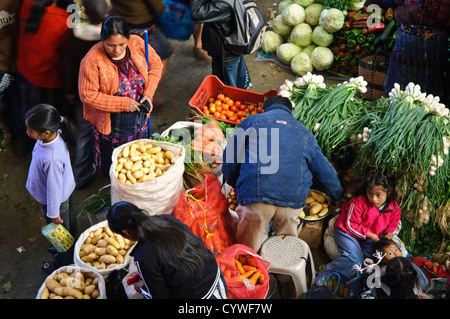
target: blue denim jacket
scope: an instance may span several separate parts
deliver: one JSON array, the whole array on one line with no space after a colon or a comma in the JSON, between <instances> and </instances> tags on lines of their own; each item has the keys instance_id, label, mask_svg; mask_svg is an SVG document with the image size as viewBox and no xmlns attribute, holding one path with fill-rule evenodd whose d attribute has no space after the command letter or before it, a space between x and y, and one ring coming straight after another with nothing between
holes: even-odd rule
<instances>
[{"instance_id":1,"label":"blue denim jacket","mask_svg":"<svg viewBox=\"0 0 450 319\"><path fill-rule=\"evenodd\" d=\"M305 126L294 118L290 109L280 104L273 104L266 109L264 113L251 116L244 120L236 129L233 135L229 140L223 155L222 171L225 182L234 187L237 193L239 204L245 206L261 202L283 207L300 208L305 205L306 198L313 181L318 187L322 191L334 200L340 200L343 190L334 167L322 153L315 137Z\"/></svg>"}]
</instances>

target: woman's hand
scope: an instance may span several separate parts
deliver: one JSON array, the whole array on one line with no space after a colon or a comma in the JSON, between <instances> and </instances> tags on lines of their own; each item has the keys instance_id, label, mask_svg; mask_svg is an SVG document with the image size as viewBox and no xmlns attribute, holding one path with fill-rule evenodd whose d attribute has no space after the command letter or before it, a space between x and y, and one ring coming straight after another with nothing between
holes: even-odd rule
<instances>
[{"instance_id":1,"label":"woman's hand","mask_svg":"<svg viewBox=\"0 0 450 319\"><path fill-rule=\"evenodd\" d=\"M144 95L144 96L140 101L140 103L144 103L144 101L148 101L148 102L150 106L149 114L150 113L152 112L153 106L152 100L148 95Z\"/></svg>"},{"instance_id":2,"label":"woman's hand","mask_svg":"<svg viewBox=\"0 0 450 319\"><path fill-rule=\"evenodd\" d=\"M379 241L379 237L376 234L369 232L366 234L366 238L372 240L373 242L377 242Z\"/></svg>"},{"instance_id":3,"label":"woman's hand","mask_svg":"<svg viewBox=\"0 0 450 319\"><path fill-rule=\"evenodd\" d=\"M53 218L51 218L52 222L57 225L60 224L64 223L63 222L63 220L59 214L57 217Z\"/></svg>"},{"instance_id":4,"label":"woman's hand","mask_svg":"<svg viewBox=\"0 0 450 319\"><path fill-rule=\"evenodd\" d=\"M140 111L139 106L140 103L133 99L129 98L129 106L128 111L131 112Z\"/></svg>"},{"instance_id":5,"label":"woman's hand","mask_svg":"<svg viewBox=\"0 0 450 319\"><path fill-rule=\"evenodd\" d=\"M382 236L383 237L388 239L391 240L393 239L394 235L392 232L386 232L388 233L383 233Z\"/></svg>"}]
</instances>

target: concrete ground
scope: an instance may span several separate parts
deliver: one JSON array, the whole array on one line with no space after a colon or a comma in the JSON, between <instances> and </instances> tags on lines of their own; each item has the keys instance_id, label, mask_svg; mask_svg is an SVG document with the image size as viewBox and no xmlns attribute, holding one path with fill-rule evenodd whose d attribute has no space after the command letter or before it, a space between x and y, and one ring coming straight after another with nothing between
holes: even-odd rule
<instances>
[{"instance_id":1,"label":"concrete ground","mask_svg":"<svg viewBox=\"0 0 450 319\"><path fill-rule=\"evenodd\" d=\"M47 251L48 242L41 234L41 228L46 224L40 212L40 205L30 196L25 187L31 155L19 157L13 154L8 147L0 152L0 217L2 221L0 225L0 299L33 299L47 275L40 270L40 263L51 259ZM167 73L160 83L158 90L166 100L164 104L153 111L151 125L152 133L163 131L175 122L186 120L190 113L189 101L203 80L211 71L209 63L196 60L192 55L193 41L192 37L187 41L171 41L175 51L170 61ZM271 89L277 89L287 79L294 80L295 76L292 72L270 62L263 62L255 61L256 54L245 56L253 85L252 90L263 94ZM279 290L280 284L273 278L269 295L273 298L294 298L292 281L287 277L282 276L281 281L282 290ZM110 183L108 179L97 173L94 183L86 189L74 191L75 202L79 203L100 188ZM266 20L270 20L270 9L274 7L274 2L266 0L258 0L257 2ZM322 248L313 249L316 268L327 260ZM80 233L91 226L85 215L79 219L79 227Z\"/></svg>"}]
</instances>

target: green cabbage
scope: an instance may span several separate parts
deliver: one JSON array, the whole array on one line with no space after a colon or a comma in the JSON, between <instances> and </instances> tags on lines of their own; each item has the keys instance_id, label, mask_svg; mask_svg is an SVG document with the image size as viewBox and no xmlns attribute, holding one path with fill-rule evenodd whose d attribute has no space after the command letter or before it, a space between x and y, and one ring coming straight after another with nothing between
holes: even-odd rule
<instances>
[{"instance_id":1,"label":"green cabbage","mask_svg":"<svg viewBox=\"0 0 450 319\"><path fill-rule=\"evenodd\" d=\"M312 72L313 71L313 67L311 61L311 59L307 53L301 52L300 51L291 61L291 70L296 74L302 76L304 75L308 72Z\"/></svg>"},{"instance_id":2,"label":"green cabbage","mask_svg":"<svg viewBox=\"0 0 450 319\"><path fill-rule=\"evenodd\" d=\"M278 14L281 14L285 8L292 4L293 4L295 3L291 0L284 0L282 1L278 4L277 11Z\"/></svg>"},{"instance_id":3,"label":"green cabbage","mask_svg":"<svg viewBox=\"0 0 450 319\"><path fill-rule=\"evenodd\" d=\"M283 40L281 36L273 31L269 30L264 33L263 40L261 46L263 51L268 52L275 52L278 46L283 43Z\"/></svg>"},{"instance_id":4,"label":"green cabbage","mask_svg":"<svg viewBox=\"0 0 450 319\"><path fill-rule=\"evenodd\" d=\"M364 6L366 1L364 0L351 0L348 2L348 6L347 9L350 10L361 10Z\"/></svg>"},{"instance_id":5,"label":"green cabbage","mask_svg":"<svg viewBox=\"0 0 450 319\"><path fill-rule=\"evenodd\" d=\"M316 70L321 71L328 69L330 67L334 60L334 55L332 51L328 48L319 46L313 50L311 57L311 61L313 66Z\"/></svg>"},{"instance_id":6,"label":"green cabbage","mask_svg":"<svg viewBox=\"0 0 450 319\"><path fill-rule=\"evenodd\" d=\"M283 10L282 15L283 20L287 25L294 26L300 23L303 23L305 19L305 12L304 8L297 4L291 4L291 5L287 7Z\"/></svg>"},{"instance_id":7,"label":"green cabbage","mask_svg":"<svg viewBox=\"0 0 450 319\"><path fill-rule=\"evenodd\" d=\"M305 10L305 22L312 26L316 26L319 22L320 15L323 9L323 5L316 3L309 5Z\"/></svg>"},{"instance_id":8,"label":"green cabbage","mask_svg":"<svg viewBox=\"0 0 450 319\"><path fill-rule=\"evenodd\" d=\"M283 21L282 16L281 14L277 16L272 20L272 28L274 32L280 35L289 35L291 32L293 28L293 27L288 25Z\"/></svg>"},{"instance_id":9,"label":"green cabbage","mask_svg":"<svg viewBox=\"0 0 450 319\"><path fill-rule=\"evenodd\" d=\"M306 23L302 23L295 26L292 31L290 37L293 42L294 43L298 46L303 47L305 47L311 44L312 40L312 29L310 25Z\"/></svg>"},{"instance_id":10,"label":"green cabbage","mask_svg":"<svg viewBox=\"0 0 450 319\"><path fill-rule=\"evenodd\" d=\"M294 0L295 3L303 7L304 8L305 8L314 3L314 0Z\"/></svg>"},{"instance_id":11,"label":"green cabbage","mask_svg":"<svg viewBox=\"0 0 450 319\"><path fill-rule=\"evenodd\" d=\"M280 45L279 45L276 51L277 58L284 64L289 65L294 57L295 56L302 51L302 49L296 45L292 43L284 43Z\"/></svg>"},{"instance_id":12,"label":"green cabbage","mask_svg":"<svg viewBox=\"0 0 450 319\"><path fill-rule=\"evenodd\" d=\"M313 43L311 43L311 44L304 48L303 48L302 52L303 52L307 53L311 58L312 53L317 46Z\"/></svg>"},{"instance_id":13,"label":"green cabbage","mask_svg":"<svg viewBox=\"0 0 450 319\"><path fill-rule=\"evenodd\" d=\"M324 27L324 28L327 32L332 33L339 31L344 26L345 18L343 12L337 9L333 8L329 9L324 9L321 13L319 21L319 24Z\"/></svg>"},{"instance_id":14,"label":"green cabbage","mask_svg":"<svg viewBox=\"0 0 450 319\"><path fill-rule=\"evenodd\" d=\"M332 43L334 38L332 34L326 31L322 26L319 25L314 28L312 35L312 42L313 42L319 46L327 47L328 46Z\"/></svg>"}]
</instances>

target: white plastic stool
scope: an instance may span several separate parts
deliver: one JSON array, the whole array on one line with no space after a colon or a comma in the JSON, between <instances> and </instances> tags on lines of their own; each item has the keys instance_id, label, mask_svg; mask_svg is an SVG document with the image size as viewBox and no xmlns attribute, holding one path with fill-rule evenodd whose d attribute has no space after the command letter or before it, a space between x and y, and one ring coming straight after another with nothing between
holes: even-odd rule
<instances>
[{"instance_id":1,"label":"white plastic stool","mask_svg":"<svg viewBox=\"0 0 450 319\"><path fill-rule=\"evenodd\" d=\"M271 273L290 275L293 279L297 297L307 291L306 268L307 258L310 258L312 278L311 283L315 283L315 269L311 251L306 242L297 237L284 235L282 236L272 236L263 242L260 252L261 257L271 263L268 270Z\"/></svg>"}]
</instances>

